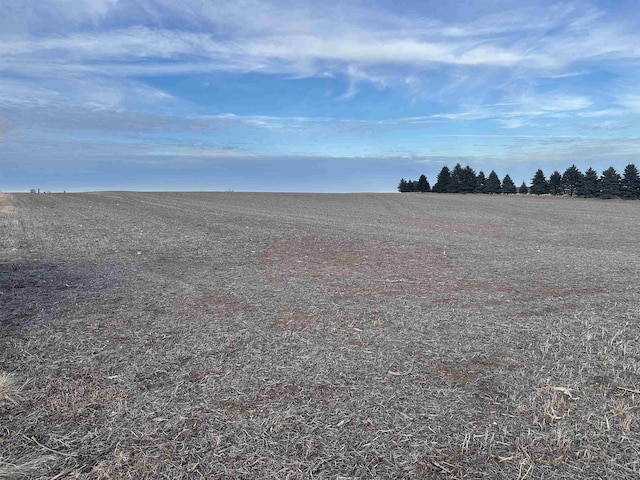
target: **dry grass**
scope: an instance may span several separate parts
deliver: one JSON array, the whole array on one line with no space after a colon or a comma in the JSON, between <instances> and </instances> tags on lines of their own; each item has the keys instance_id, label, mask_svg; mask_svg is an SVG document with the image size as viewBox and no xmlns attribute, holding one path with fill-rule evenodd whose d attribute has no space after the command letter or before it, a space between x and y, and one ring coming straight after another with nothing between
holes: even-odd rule
<instances>
[{"instance_id":1,"label":"dry grass","mask_svg":"<svg viewBox=\"0 0 640 480\"><path fill-rule=\"evenodd\" d=\"M9 214L11 211L11 196L8 194L0 193L0 214Z\"/></svg>"},{"instance_id":2,"label":"dry grass","mask_svg":"<svg viewBox=\"0 0 640 480\"><path fill-rule=\"evenodd\" d=\"M52 456L35 456L31 458L22 458L16 463L7 461L0 455L0 479L4 480L32 478L46 463L52 460ZM13 377L5 374L0 374L0 414L3 407L7 408L8 404L17 405L20 398L20 389L17 385ZM3 435L0 433L0 445L3 440Z\"/></svg>"},{"instance_id":3,"label":"dry grass","mask_svg":"<svg viewBox=\"0 0 640 480\"><path fill-rule=\"evenodd\" d=\"M93 416L96 410L107 408L118 409L122 407L128 395L118 384L109 384L100 374L84 369L72 372L72 379L52 379L45 388L46 397L44 403L44 409L57 416L70 416L78 420L84 419Z\"/></svg>"},{"instance_id":4,"label":"dry grass","mask_svg":"<svg viewBox=\"0 0 640 480\"><path fill-rule=\"evenodd\" d=\"M0 374L0 404L11 402L15 402L19 394L19 388L15 385L15 381L11 376L4 374Z\"/></svg>"},{"instance_id":5,"label":"dry grass","mask_svg":"<svg viewBox=\"0 0 640 480\"><path fill-rule=\"evenodd\" d=\"M47 463L56 459L52 456L40 456L29 460L27 459L22 459L20 464L6 463L0 457L0 479L5 480L31 479L37 476L40 471L45 468Z\"/></svg>"},{"instance_id":6,"label":"dry grass","mask_svg":"<svg viewBox=\"0 0 640 480\"><path fill-rule=\"evenodd\" d=\"M432 478L637 478L640 474L640 379L640 293L636 290L640 259L634 255L640 233L640 214L636 203L443 195L303 195L103 193L82 195L12 195L14 215L0 217L0 370L28 380L16 401L0 405L0 469L18 465L23 478L239 479Z\"/></svg>"}]
</instances>

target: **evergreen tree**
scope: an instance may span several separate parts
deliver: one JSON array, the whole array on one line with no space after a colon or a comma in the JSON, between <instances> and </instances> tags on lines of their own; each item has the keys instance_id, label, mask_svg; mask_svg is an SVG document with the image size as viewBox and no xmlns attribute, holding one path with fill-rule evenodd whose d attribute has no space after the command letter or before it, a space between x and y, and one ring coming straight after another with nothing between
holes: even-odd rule
<instances>
[{"instance_id":1,"label":"evergreen tree","mask_svg":"<svg viewBox=\"0 0 640 480\"><path fill-rule=\"evenodd\" d=\"M408 192L408 188L407 181L403 178L401 178L397 188L399 192Z\"/></svg>"},{"instance_id":2,"label":"evergreen tree","mask_svg":"<svg viewBox=\"0 0 640 480\"><path fill-rule=\"evenodd\" d=\"M599 181L597 172L593 168L589 168L582 177L580 181L577 186L576 193L577 195L582 197L591 198L599 196Z\"/></svg>"},{"instance_id":3,"label":"evergreen tree","mask_svg":"<svg viewBox=\"0 0 640 480\"><path fill-rule=\"evenodd\" d=\"M523 182L519 188L518 189L518 193L521 194L525 195L529 193L529 189L525 182L523 180Z\"/></svg>"},{"instance_id":4,"label":"evergreen tree","mask_svg":"<svg viewBox=\"0 0 640 480\"><path fill-rule=\"evenodd\" d=\"M572 197L576 191L581 180L583 176L579 169L574 165L570 166L572 167L567 168L562 177L562 182L564 191Z\"/></svg>"},{"instance_id":5,"label":"evergreen tree","mask_svg":"<svg viewBox=\"0 0 640 480\"><path fill-rule=\"evenodd\" d=\"M477 176L476 179L476 186L474 190L474 193L484 193L484 190L486 179L485 175L483 171L480 171Z\"/></svg>"},{"instance_id":6,"label":"evergreen tree","mask_svg":"<svg viewBox=\"0 0 640 480\"><path fill-rule=\"evenodd\" d=\"M535 195L548 194L549 192L549 186L545 176L542 170L539 168L532 179L532 184L530 189L530 193Z\"/></svg>"},{"instance_id":7,"label":"evergreen tree","mask_svg":"<svg viewBox=\"0 0 640 480\"><path fill-rule=\"evenodd\" d=\"M444 166L438 175L437 179L432 191L436 193L445 193L449 191L449 185L451 178L451 174L449 168L446 166Z\"/></svg>"},{"instance_id":8,"label":"evergreen tree","mask_svg":"<svg viewBox=\"0 0 640 480\"><path fill-rule=\"evenodd\" d=\"M610 166L607 170L603 171L602 175L600 179L600 198L604 198L606 199L618 197L621 193L620 188L621 178L613 166Z\"/></svg>"},{"instance_id":9,"label":"evergreen tree","mask_svg":"<svg viewBox=\"0 0 640 480\"><path fill-rule=\"evenodd\" d=\"M621 189L622 197L626 199L640 199L640 175L637 168L634 164L628 164L625 168L621 184Z\"/></svg>"},{"instance_id":10,"label":"evergreen tree","mask_svg":"<svg viewBox=\"0 0 640 480\"><path fill-rule=\"evenodd\" d=\"M428 181L426 176L423 173L419 178L419 179L416 186L416 190L419 192L429 192L430 190L430 185Z\"/></svg>"},{"instance_id":11,"label":"evergreen tree","mask_svg":"<svg viewBox=\"0 0 640 480\"><path fill-rule=\"evenodd\" d=\"M477 177L475 171L468 165L462 170L462 179L460 187L460 193L473 193L475 190L477 181Z\"/></svg>"},{"instance_id":12,"label":"evergreen tree","mask_svg":"<svg viewBox=\"0 0 640 480\"><path fill-rule=\"evenodd\" d=\"M558 195L563 193L562 176L558 171L554 171L549 178L548 185L548 190L551 195Z\"/></svg>"},{"instance_id":13,"label":"evergreen tree","mask_svg":"<svg viewBox=\"0 0 640 480\"><path fill-rule=\"evenodd\" d=\"M516 186L510 176L507 174L504 178L502 182L501 192L504 194L515 194L517 191Z\"/></svg>"},{"instance_id":14,"label":"evergreen tree","mask_svg":"<svg viewBox=\"0 0 640 480\"><path fill-rule=\"evenodd\" d=\"M485 193L494 194L499 194L501 190L501 183L499 178L494 170L492 170L489 175L485 183Z\"/></svg>"},{"instance_id":15,"label":"evergreen tree","mask_svg":"<svg viewBox=\"0 0 640 480\"><path fill-rule=\"evenodd\" d=\"M462 191L462 187L464 174L463 168L461 167L460 163L457 163L452 170L449 184L448 193L459 193Z\"/></svg>"},{"instance_id":16,"label":"evergreen tree","mask_svg":"<svg viewBox=\"0 0 640 480\"><path fill-rule=\"evenodd\" d=\"M407 183L408 192L416 192L417 190L417 186L416 181L410 180Z\"/></svg>"}]
</instances>

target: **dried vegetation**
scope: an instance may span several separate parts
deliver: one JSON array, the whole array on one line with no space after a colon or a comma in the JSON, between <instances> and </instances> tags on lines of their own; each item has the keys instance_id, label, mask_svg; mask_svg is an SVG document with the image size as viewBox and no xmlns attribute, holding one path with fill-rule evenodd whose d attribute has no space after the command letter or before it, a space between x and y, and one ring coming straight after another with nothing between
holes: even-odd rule
<instances>
[{"instance_id":1,"label":"dried vegetation","mask_svg":"<svg viewBox=\"0 0 640 480\"><path fill-rule=\"evenodd\" d=\"M640 277L640 260L635 253L640 230L638 203L448 195L332 195L103 193L63 195L13 195L11 213L0 216L0 372L0 463L0 478L284 478L637 478L640 474Z\"/></svg>"},{"instance_id":2,"label":"dried vegetation","mask_svg":"<svg viewBox=\"0 0 640 480\"><path fill-rule=\"evenodd\" d=\"M10 212L10 196L7 194L0 193L0 214L9 214Z\"/></svg>"}]
</instances>

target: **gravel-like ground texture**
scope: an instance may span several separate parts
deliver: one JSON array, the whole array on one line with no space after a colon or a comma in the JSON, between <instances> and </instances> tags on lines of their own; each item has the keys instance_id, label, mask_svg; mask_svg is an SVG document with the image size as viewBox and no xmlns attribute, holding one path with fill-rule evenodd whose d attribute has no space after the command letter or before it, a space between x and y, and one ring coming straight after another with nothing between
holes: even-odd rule
<instances>
[{"instance_id":1,"label":"gravel-like ground texture","mask_svg":"<svg viewBox=\"0 0 640 480\"><path fill-rule=\"evenodd\" d=\"M20 391L0 401L0 477L130 479L231 478L316 479L397 478L638 478L640 474L640 202L493 196L369 194L339 195L208 193L101 193L97 194L26 194L0 198L0 379Z\"/></svg>"}]
</instances>

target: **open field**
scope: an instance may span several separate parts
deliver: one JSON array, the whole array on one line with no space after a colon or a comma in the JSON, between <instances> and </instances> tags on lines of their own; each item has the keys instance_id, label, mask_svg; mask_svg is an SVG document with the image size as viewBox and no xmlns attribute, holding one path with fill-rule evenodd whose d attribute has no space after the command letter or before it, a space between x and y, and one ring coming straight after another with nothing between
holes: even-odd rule
<instances>
[{"instance_id":1,"label":"open field","mask_svg":"<svg viewBox=\"0 0 640 480\"><path fill-rule=\"evenodd\" d=\"M640 203L516 197L378 194L324 195L211 193L101 193L97 194L11 195L11 207L0 203L0 368L21 391L0 403L0 470L28 478L418 478L638 478L640 471Z\"/></svg>"}]
</instances>

